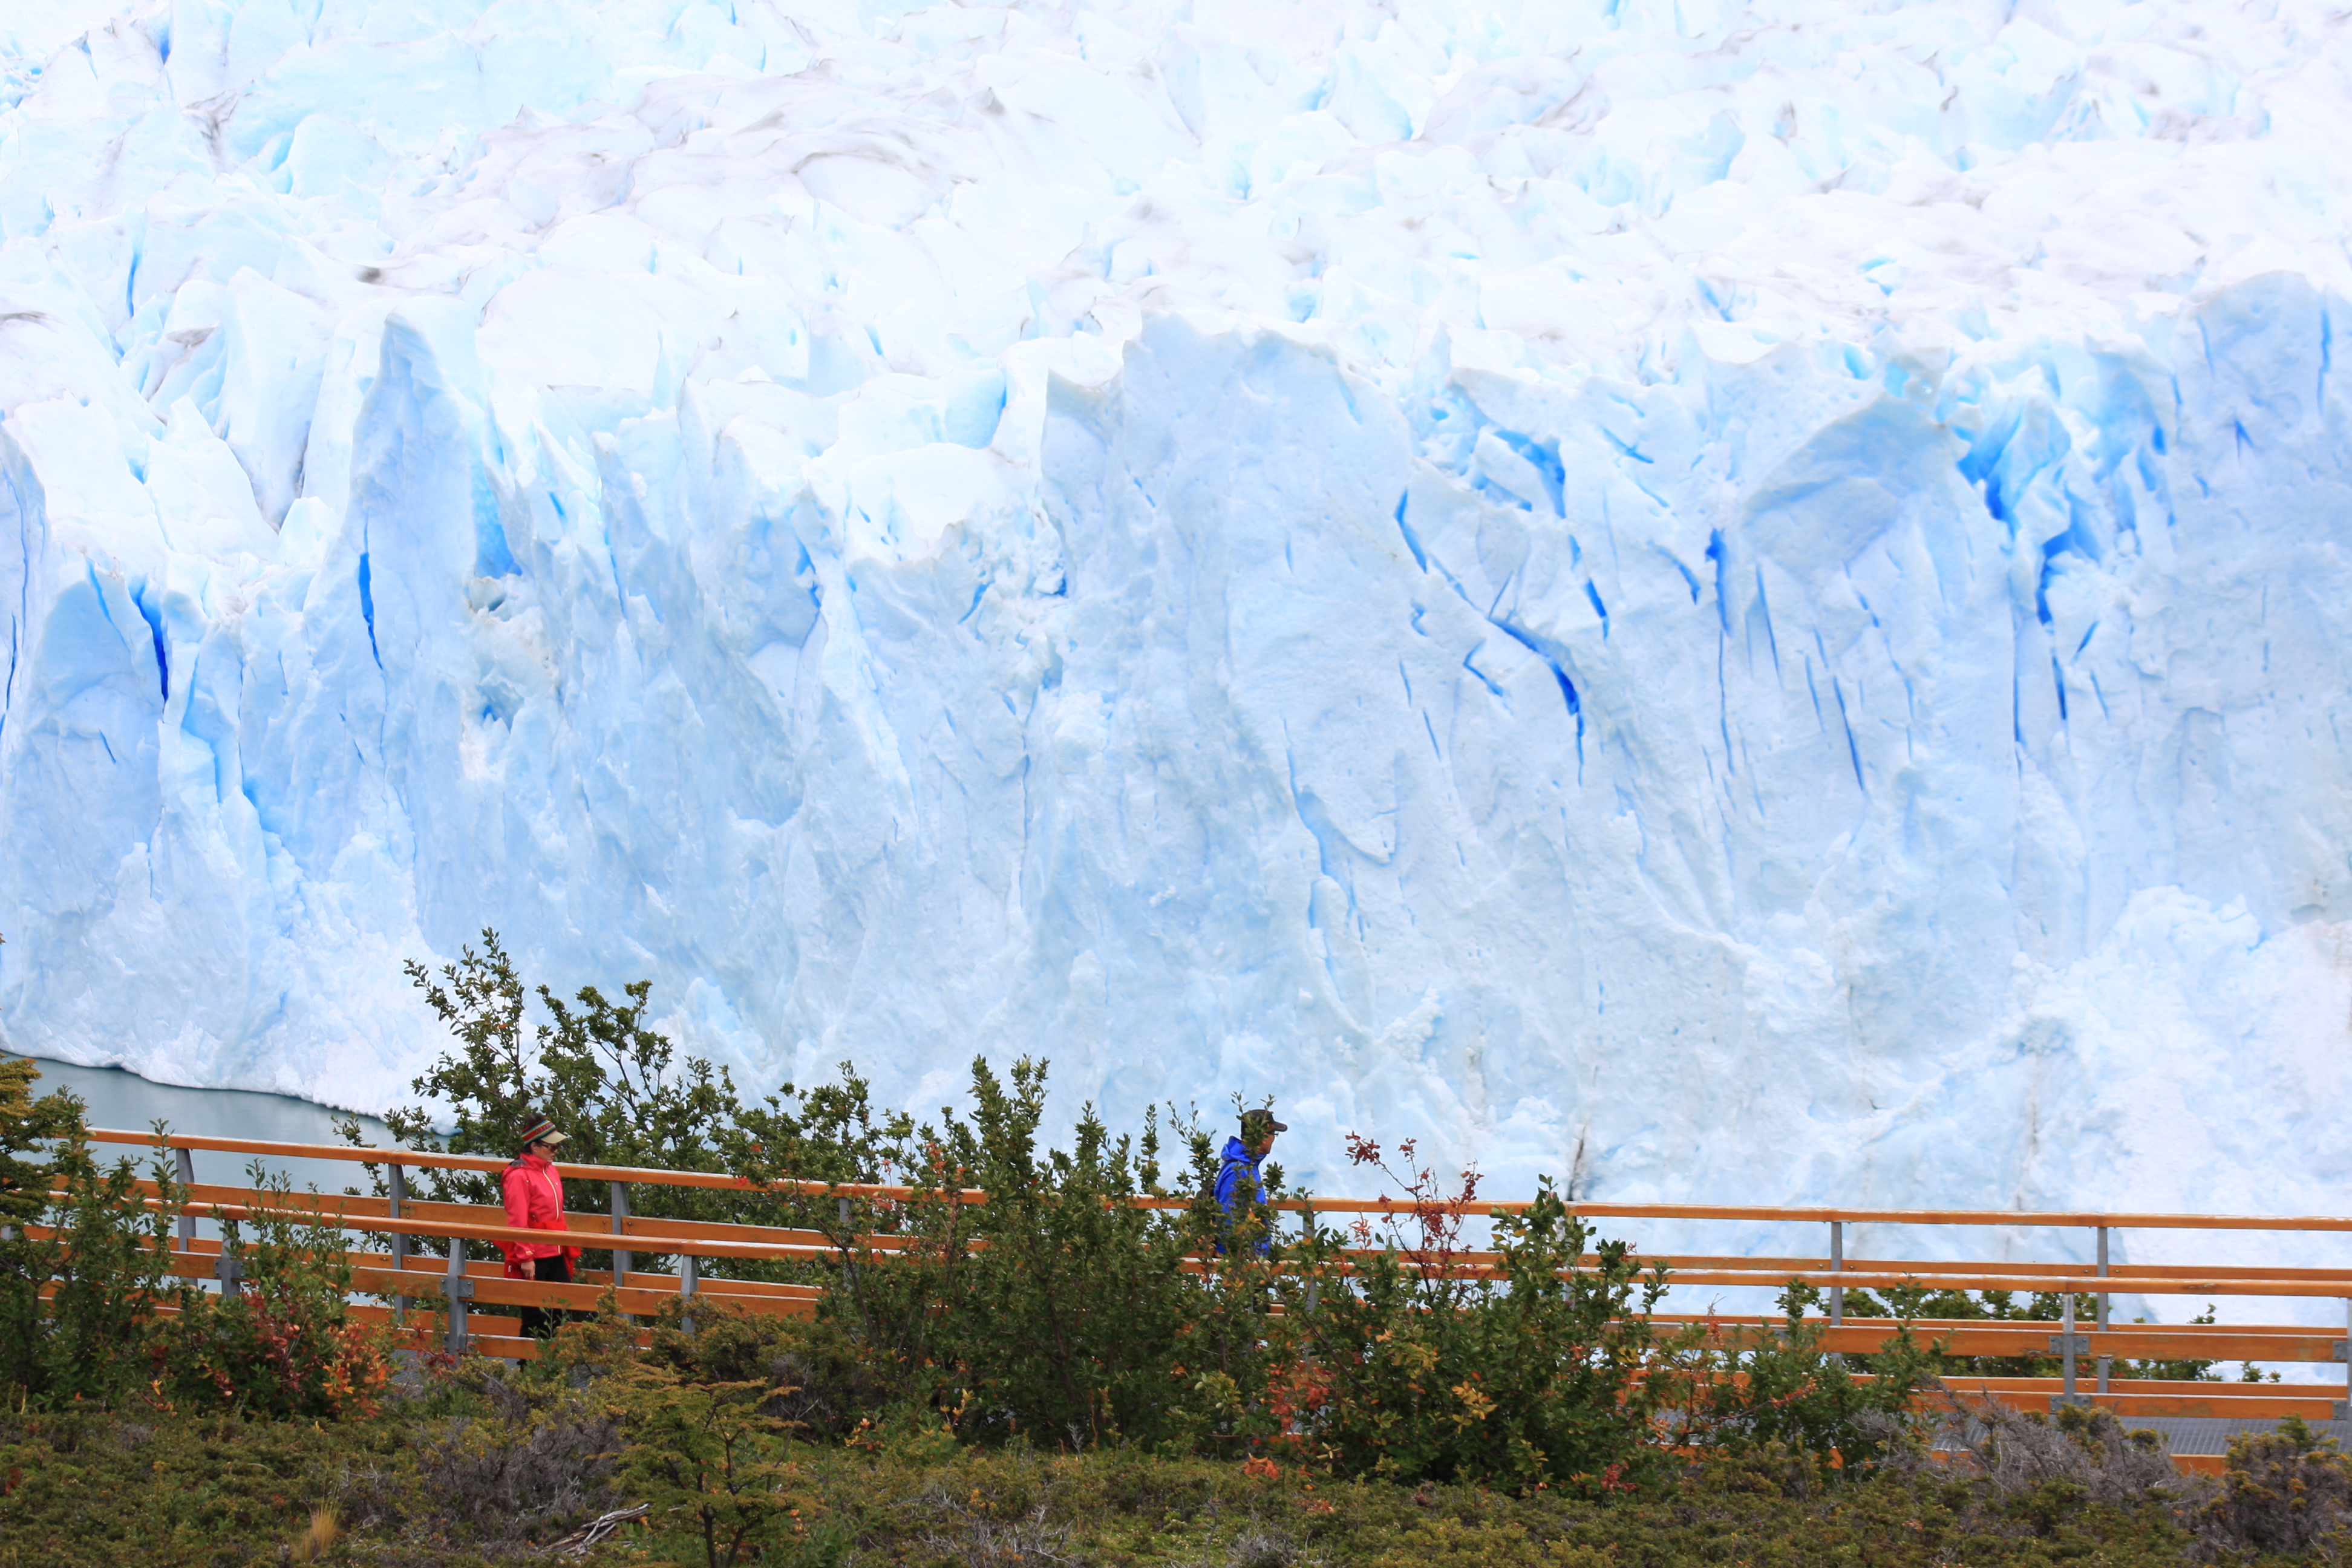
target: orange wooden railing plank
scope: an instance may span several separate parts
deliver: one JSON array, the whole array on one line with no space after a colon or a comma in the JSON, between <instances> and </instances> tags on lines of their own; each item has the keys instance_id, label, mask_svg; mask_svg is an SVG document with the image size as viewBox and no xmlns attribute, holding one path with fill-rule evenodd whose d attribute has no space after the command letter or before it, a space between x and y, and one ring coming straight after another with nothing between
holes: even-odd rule
<instances>
[{"instance_id":1,"label":"orange wooden railing plank","mask_svg":"<svg viewBox=\"0 0 2352 1568\"><path fill-rule=\"evenodd\" d=\"M2273 1418L2292 1414L2309 1419L2329 1419L2332 1405L2345 1397L2345 1388L2332 1384L2304 1385L2113 1379L2108 1393L2101 1394L2090 1386L2090 1378L2078 1378L2078 1394L2089 1395L2095 1405L2123 1413L2153 1415L2197 1415L2221 1418ZM2030 1407L2063 1392L2063 1378L1946 1378L1944 1388L1965 1405L1979 1394L2018 1395Z\"/></svg>"},{"instance_id":2,"label":"orange wooden railing plank","mask_svg":"<svg viewBox=\"0 0 2352 1568\"><path fill-rule=\"evenodd\" d=\"M2202 1279L2249 1278L2352 1285L2352 1268L2294 1268L2274 1267L2166 1264L2111 1264L2108 1281L2194 1277ZM2091 1266L2077 1262L1977 1262L1949 1259L1921 1260L1848 1258L1843 1265L1846 1270L1884 1274L1916 1272L1923 1284L1936 1285L1945 1274L2042 1276L2076 1273ZM1734 1266L1735 1260L1691 1259L1693 1266ZM1826 1258L1811 1264L1814 1269L1827 1269ZM1766 1260L1757 1259L1755 1265L1763 1266Z\"/></svg>"},{"instance_id":3,"label":"orange wooden railing plank","mask_svg":"<svg viewBox=\"0 0 2352 1568\"><path fill-rule=\"evenodd\" d=\"M2265 1280L2271 1285L2339 1284L2352 1295L2352 1269L2272 1269L2157 1265L2121 1266L2104 1278L2082 1274L2083 1264L1984 1262L1935 1259L1855 1259L1832 1276L1824 1258L1688 1255L1635 1256L1643 1267L1666 1266L1682 1284L1781 1285L1791 1278L1864 1288L1916 1284L1954 1288L1954 1274L1968 1274L1969 1289L2062 1289L2113 1290L2115 1280L2130 1279L2156 1287L2170 1281L2178 1293L2228 1293L2222 1286ZM754 1246L786 1245L828 1249L835 1245L827 1232L631 1215L622 1235L630 1238L737 1241ZM344 1220L389 1217L387 1199L365 1194L294 1194L273 1202L277 1207ZM409 1199L402 1215L406 1221L497 1226L504 1222L502 1208ZM237 1205L263 1194L246 1187L199 1183L186 1190L194 1202ZM1491 1275L1501 1254L1467 1248L1446 1255L1465 1278ZM570 1233L582 1238L612 1237L608 1215L569 1211L565 1216ZM868 1250L894 1250L908 1245L904 1237L866 1234L856 1244ZM1346 1248L1337 1255L1352 1260L1383 1255L1381 1248ZM158 1189L143 1181L139 1188L151 1197ZM1589 1254L1581 1261L1590 1267L1600 1260ZM2263 1293L2294 1294L2275 1288Z\"/></svg>"},{"instance_id":4,"label":"orange wooden railing plank","mask_svg":"<svg viewBox=\"0 0 2352 1568\"><path fill-rule=\"evenodd\" d=\"M224 1138L173 1133L160 1141L161 1147L203 1152L237 1152L352 1163L489 1172L502 1171L512 1161L503 1157L453 1154L416 1150ZM741 1191L758 1190L814 1195L909 1199L924 1190L906 1185L884 1184L834 1184L818 1181L780 1181L761 1185L731 1174L566 1163L557 1167L566 1178ZM93 1142L158 1146L159 1141L152 1131L91 1128L87 1131ZM987 1202L984 1192L965 1189L955 1194L959 1201L972 1204Z\"/></svg>"},{"instance_id":5,"label":"orange wooden railing plank","mask_svg":"<svg viewBox=\"0 0 2352 1568\"><path fill-rule=\"evenodd\" d=\"M494 1223L468 1223L406 1217L396 1219L369 1215L353 1217L340 1228L495 1243L517 1241L545 1245L552 1236L562 1235L567 1241L596 1235L593 1232L558 1232L514 1227ZM660 1250L708 1257L775 1260L837 1258L838 1251L827 1246L785 1243L751 1244L703 1240L690 1237L665 1236ZM249 1204L205 1203L185 1205L182 1211L198 1217L250 1221L259 1218L279 1218L298 1223L337 1216L318 1211Z\"/></svg>"},{"instance_id":6,"label":"orange wooden railing plank","mask_svg":"<svg viewBox=\"0 0 2352 1568\"><path fill-rule=\"evenodd\" d=\"M589 1312L596 1310L607 1291L607 1280L561 1284L506 1278L492 1266L468 1266L469 1304L552 1306ZM809 1288L775 1287L758 1282L705 1279L698 1283L698 1298L758 1314L804 1316L814 1313L818 1292ZM351 1278L352 1289L385 1296L405 1295L428 1308L441 1299L446 1271L354 1264ZM654 1314L679 1300L677 1277L632 1272L629 1285L613 1292L618 1310L634 1314ZM196 1280L212 1279L215 1258L209 1255L174 1253L164 1268L168 1276Z\"/></svg>"},{"instance_id":7,"label":"orange wooden railing plank","mask_svg":"<svg viewBox=\"0 0 2352 1568\"><path fill-rule=\"evenodd\" d=\"M1748 1205L1580 1202L1566 1206L1583 1217L1664 1218L1969 1226L2010 1228L2158 1228L2352 1232L2352 1215L2289 1216L2092 1211L1935 1210L1810 1205ZM500 1170L509 1162L495 1156L452 1155L425 1151L310 1144L171 1134L163 1142L167 1147L480 1171ZM733 1175L622 1167L563 1164L567 1178L751 1191L752 1184ZM1314 1198L1281 1199L1269 1205L1285 1211L1411 1217L1414 1205L1391 1199ZM909 1200L923 1191L905 1184L777 1182L765 1190ZM1517 1200L1443 1205L1446 1213L1477 1217L1525 1211L1529 1204ZM154 1145L152 1132L92 1128L89 1134L98 1142ZM1183 1208L1199 1200L1186 1196L1129 1199L1140 1207ZM969 1188L956 1194L960 1202L984 1203L987 1194Z\"/></svg>"},{"instance_id":8,"label":"orange wooden railing plank","mask_svg":"<svg viewBox=\"0 0 2352 1568\"><path fill-rule=\"evenodd\" d=\"M2075 1331L2088 1343L2081 1363L2089 1367L2096 1358L2241 1360L2329 1363L2342 1334L2311 1327L2269 1326L2242 1330L2231 1325L2132 1325L2100 1332L2079 1321ZM2057 1321L1965 1321L1912 1323L1915 1343L1957 1356L2050 1356L2049 1341L2062 1331ZM1821 1349L1849 1353L1874 1354L1894 1339L1899 1325L1887 1320L1849 1321L1834 1329L1817 1317L1805 1325L1819 1335ZM1744 1345L1767 1340L1782 1327L1780 1320L1750 1318L1737 1321L1659 1313L1652 1321L1664 1329L1711 1325L1721 1342Z\"/></svg>"},{"instance_id":9,"label":"orange wooden railing plank","mask_svg":"<svg viewBox=\"0 0 2352 1568\"><path fill-rule=\"evenodd\" d=\"M2192 1277L2137 1279L2128 1282L2083 1272L2038 1276L1963 1275L1938 1276L1934 1282L1941 1288L1977 1290L2000 1289L2093 1294L2261 1295L2294 1297L2352 1296L2352 1280L2336 1289L2315 1289L2315 1281L2295 1279ZM1916 1275L1822 1270L1793 1275L1775 1271L1695 1270L1673 1276L1671 1283L1678 1287L1701 1285L1740 1286L1778 1289L1793 1279L1818 1286L1874 1289L1896 1288L1921 1282Z\"/></svg>"},{"instance_id":10,"label":"orange wooden railing plank","mask_svg":"<svg viewBox=\"0 0 2352 1568\"><path fill-rule=\"evenodd\" d=\"M2336 1384L2278 1384L2197 1380L2116 1379L2111 1384L2115 1392L2137 1396L2157 1395L2231 1398L2235 1397L2284 1397L2326 1404L2345 1396L2345 1388ZM1953 1394L1972 1395L1979 1391L2053 1394L2063 1393L2063 1379L2056 1377L1984 1377L1956 1375L1944 1379L1944 1387Z\"/></svg>"},{"instance_id":11,"label":"orange wooden railing plank","mask_svg":"<svg viewBox=\"0 0 2352 1568\"><path fill-rule=\"evenodd\" d=\"M1777 1291L1794 1280L1826 1289L1885 1289L1917 1286L1952 1289L2227 1296L2352 1297L2352 1268L2124 1264L2101 1276L2081 1263L1854 1258L1832 1272L1820 1257L1671 1254L1634 1261L1666 1268L1675 1287L1741 1287ZM2315 1232L2352 1231L2352 1217L1874 1209L1816 1206L1580 1203L1570 1206L1585 1217L2052 1227L2259 1229ZM201 1184L185 1212L224 1220L317 1221L341 1230L492 1243L549 1240L550 1232L509 1228L499 1207L407 1200L396 1220L383 1197L340 1194L277 1194L233 1185ZM841 1255L830 1234L812 1229L631 1216L616 1237L604 1215L567 1213L565 1239L587 1250L680 1253L707 1258L838 1263ZM2336 1335L2294 1325L2133 1325L2099 1333L2078 1322L2095 1356L2329 1361ZM173 1135L171 1147L496 1172L508 1163L494 1157ZM1913 1333L1956 1354L2046 1355L2055 1321L1966 1320L1913 1324ZM497 1263L465 1266L480 1302L517 1305L539 1299L587 1306L610 1285L609 1275L583 1273L576 1284L554 1289L505 1279ZM353 1255L366 1287L427 1299L437 1295L443 1261L420 1257L397 1272L383 1254ZM752 1185L733 1175L565 1164L567 1178L752 1192ZM704 1279L702 1293L769 1310L812 1311L817 1288ZM1405 1267L1467 1280L1495 1278L1501 1256L1489 1249L1444 1253L1442 1264L1408 1251ZM789 1182L759 1191L858 1196L891 1203L929 1195L902 1185ZM1296 1199L1273 1206L1323 1215L1384 1215L1410 1222L1414 1207L1389 1200ZM629 1310L652 1310L677 1298L677 1279L635 1270L619 1292ZM1895 1324L1851 1321L1825 1332L1824 1348L1867 1353L1883 1346ZM173 1271L198 1279L210 1273L218 1244L203 1243L174 1254ZM1327 1270L1340 1279L1358 1273L1379 1248L1341 1248ZM1487 1216L1525 1208L1523 1202L1447 1205L1447 1214ZM904 1248L908 1237L862 1234L851 1245L863 1251ZM1190 1207L1200 1200L1170 1196L1119 1200L1160 1209ZM152 1134L93 1130L100 1141L152 1144ZM1710 1319L1719 1330L1743 1339L1759 1331L1737 1318ZM2175 1394L2140 1391L2134 1398L2227 1399L2204 1390ZM1220 1267L1205 1254L1185 1263L1196 1273ZM2308 1396L2268 1392L2250 1397L2293 1400ZM955 1201L982 1203L987 1194L966 1191ZM1660 1315L1661 1325L1692 1318Z\"/></svg>"},{"instance_id":12,"label":"orange wooden railing plank","mask_svg":"<svg viewBox=\"0 0 2352 1568\"><path fill-rule=\"evenodd\" d=\"M2331 1331L2305 1324L2263 1324L2125 1323L2110 1328L2109 1333L2143 1332L2184 1336L2224 1333L2243 1336L2267 1335L2308 1337ZM1926 1338L1950 1330L1981 1330L2058 1332L2059 1320L2024 1319L1921 1319L1908 1321L1916 1334ZM1787 1320L1779 1313L1730 1314L1657 1312L1652 1321L1663 1324L1703 1324L1712 1322L1731 1326L1780 1327ZM1846 1327L1893 1332L1902 1320L1844 1318ZM1811 1326L1826 1326L1827 1319L1817 1310L1802 1321ZM2093 1333L2086 1321L2077 1321L2077 1332Z\"/></svg>"},{"instance_id":13,"label":"orange wooden railing plank","mask_svg":"<svg viewBox=\"0 0 2352 1568\"><path fill-rule=\"evenodd\" d=\"M184 1212L205 1217L245 1220L271 1216L300 1221L322 1218L341 1221L343 1228L489 1242L542 1241L551 1233L490 1223L462 1223L447 1220L346 1215L324 1203L306 1207L264 1206L253 1204L205 1203L186 1205ZM1673 1278L1676 1286L1742 1286L1776 1290L1797 1279L1822 1287L1878 1288L1916 1284L1916 1274L1874 1274L1857 1270L1794 1272L1790 1271L1686 1270ZM2313 1280L2236 1278L2143 1278L2133 1281L2134 1294L2312 1296ZM793 1242L751 1243L708 1240L673 1234L658 1237L663 1251L747 1259L822 1259L839 1256L831 1246ZM2114 1289L2116 1279L2083 1274L2048 1276L1938 1276L1945 1288L1982 1289L2003 1289L2089 1293ZM1450 1278L1491 1278L1497 1272L1489 1267L1456 1266L1448 1270ZM597 1232L569 1232L584 1242Z\"/></svg>"},{"instance_id":14,"label":"orange wooden railing plank","mask_svg":"<svg viewBox=\"0 0 2352 1568\"><path fill-rule=\"evenodd\" d=\"M438 1291L433 1281L446 1276L446 1258L411 1255L403 1269L395 1270L388 1254L352 1254L348 1259L354 1269L373 1271L384 1277L378 1293L427 1296ZM814 1301L823 1295L822 1288L814 1285L703 1277L698 1282L698 1292L714 1297L780 1297ZM674 1296L677 1293L678 1275L632 1269L622 1283L625 1288ZM466 1277L474 1279L505 1279L502 1262L468 1259ZM572 1283L600 1289L613 1280L609 1270L579 1270Z\"/></svg>"},{"instance_id":15,"label":"orange wooden railing plank","mask_svg":"<svg viewBox=\"0 0 2352 1568\"><path fill-rule=\"evenodd\" d=\"M1708 1220L1983 1226L2020 1229L2045 1228L2256 1229L2293 1231L2352 1231L2352 1215L2284 1216L2139 1212L1867 1208L1822 1205L1758 1205L1574 1202L1563 1205L1569 1213L1585 1218L1656 1218ZM1318 1196L1271 1200L1265 1206L1287 1212L1312 1211L1318 1215L1386 1216L1410 1221L1416 1210L1412 1203L1390 1199L1351 1199ZM1444 1214L1480 1218L1524 1212L1532 1205L1525 1199L1432 1205ZM1133 1199L1137 1206L1169 1209L1187 1207L1194 1199L1170 1197Z\"/></svg>"},{"instance_id":16,"label":"orange wooden railing plank","mask_svg":"<svg viewBox=\"0 0 2352 1568\"><path fill-rule=\"evenodd\" d=\"M2323 1363L2333 1362L2333 1346L2343 1335L2327 1336L2324 1331L2305 1331L2305 1337L2231 1334L2225 1326L2211 1333L2192 1335L2142 1331L2095 1332L2078 1323L2077 1331L2088 1345L2077 1357L2081 1365L2091 1366L2095 1358L2231 1360ZM2060 1331L2057 1323L2043 1323L2034 1330L1989 1326L1915 1334L1916 1342L1956 1356L2052 1356L2049 1341ZM1853 1353L1875 1353L1892 1337L1879 1331L1846 1328L1823 1331L1822 1348Z\"/></svg>"},{"instance_id":17,"label":"orange wooden railing plank","mask_svg":"<svg viewBox=\"0 0 2352 1568\"><path fill-rule=\"evenodd\" d=\"M342 1228L373 1228L362 1222L390 1217L389 1199L373 1194L293 1193L278 1196L263 1189L212 1184L193 1184L183 1188L188 1201L199 1204L249 1205L258 1198L268 1197L274 1209L351 1222ZM832 1247L832 1237L824 1231L633 1215L625 1218L620 1238L685 1238ZM404 1220L502 1225L505 1212L501 1206L454 1204L413 1198L403 1201L402 1216ZM605 1238L597 1250L609 1250L615 1241L608 1215L568 1210L564 1215L569 1232L575 1237ZM866 1250L896 1250L907 1245L907 1237L885 1235L859 1235L855 1244ZM152 1181L141 1181L135 1187L144 1197L155 1198L161 1190Z\"/></svg>"}]
</instances>

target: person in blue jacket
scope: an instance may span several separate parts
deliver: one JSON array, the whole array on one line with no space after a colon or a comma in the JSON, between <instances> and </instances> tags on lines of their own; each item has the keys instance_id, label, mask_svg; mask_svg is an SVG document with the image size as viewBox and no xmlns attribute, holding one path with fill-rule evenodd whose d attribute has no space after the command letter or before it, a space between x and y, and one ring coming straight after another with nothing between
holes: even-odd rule
<instances>
[{"instance_id":1,"label":"person in blue jacket","mask_svg":"<svg viewBox=\"0 0 2352 1568\"><path fill-rule=\"evenodd\" d=\"M1260 1163L1270 1153L1278 1134L1288 1128L1275 1118L1270 1108L1251 1109L1243 1112L1240 1135L1228 1139L1222 1154L1222 1163L1214 1190L1216 1200L1225 1215L1229 1226L1238 1219L1242 1206L1254 1204L1263 1193Z\"/></svg>"}]
</instances>

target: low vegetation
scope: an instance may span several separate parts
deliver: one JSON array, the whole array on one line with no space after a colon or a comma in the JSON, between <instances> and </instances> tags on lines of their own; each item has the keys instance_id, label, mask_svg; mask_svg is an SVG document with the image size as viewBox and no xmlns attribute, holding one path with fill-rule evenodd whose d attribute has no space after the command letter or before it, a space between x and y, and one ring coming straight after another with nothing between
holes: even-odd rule
<instances>
[{"instance_id":1,"label":"low vegetation","mask_svg":"<svg viewBox=\"0 0 2352 1568\"><path fill-rule=\"evenodd\" d=\"M2006 1416L1974 1439L1980 1465L1961 1469L1913 1456L1853 1481L1791 1487L1797 1469L1773 1448L1709 1457L1630 1495L1584 1499L1548 1489L1338 1479L1315 1467L1099 1449L1083 1453L956 1444L917 1417L872 1427L855 1443L800 1441L774 1429L788 1401L654 1361L581 1388L570 1374L465 1364L430 1373L374 1416L328 1423L107 1412L28 1413L0 1420L0 1568L116 1568L121 1563L479 1565L567 1560L555 1547L601 1513L649 1502L650 1522L625 1526L587 1558L604 1563L910 1564L918 1568L1009 1568L1010 1564L1201 1565L1204 1568L1698 1568L1702 1564L2106 1564L2338 1563L2346 1544L2344 1500L2352 1465L2304 1433L2247 1444L2224 1483L2191 1486L2101 1417L2059 1425Z\"/></svg>"},{"instance_id":2,"label":"low vegetation","mask_svg":"<svg viewBox=\"0 0 2352 1568\"><path fill-rule=\"evenodd\" d=\"M425 984L457 1044L417 1088L461 1106L458 1139L491 1149L527 1107L551 1106L598 1160L911 1185L913 1197L888 1205L692 1193L697 1216L817 1225L841 1244L830 1260L759 1268L824 1287L814 1319L746 1318L705 1299L692 1322L656 1322L649 1349L612 1312L566 1325L533 1364L404 1353L352 1317L340 1237L295 1225L247 1222L230 1246L244 1289L218 1295L171 1280L163 1268L179 1191L164 1165L100 1162L69 1095L34 1098L30 1063L0 1068L0 1563L517 1563L575 1547L605 1563L1293 1565L2336 1562L2351 1543L2352 1463L2299 1426L2242 1447L2222 1480L2186 1479L2105 1415L1916 1415L1939 1352L1902 1333L1862 1370L1825 1352L1795 1288L1781 1332L1738 1341L1654 1321L1665 1276L1587 1227L1549 1189L1478 1241L1496 1267L1458 1278L1475 1176L1444 1184L1413 1152L1356 1139L1350 1152L1403 1195L1388 1223L1339 1230L1257 1209L1230 1222L1208 1194L1215 1157L1201 1127L1156 1120L1123 1138L1086 1112L1066 1151L1043 1142L1044 1067L974 1068L969 1110L926 1123L872 1113L856 1079L744 1108L726 1077L691 1061L674 1078L667 1044L641 1026L642 988L618 1009L586 991L525 1046L521 984L494 942ZM855 1238L880 1227L910 1239L904 1251L866 1252ZM395 1123L413 1142L435 1138L415 1115ZM1380 1247L1343 1276L1338 1253Z\"/></svg>"}]
</instances>

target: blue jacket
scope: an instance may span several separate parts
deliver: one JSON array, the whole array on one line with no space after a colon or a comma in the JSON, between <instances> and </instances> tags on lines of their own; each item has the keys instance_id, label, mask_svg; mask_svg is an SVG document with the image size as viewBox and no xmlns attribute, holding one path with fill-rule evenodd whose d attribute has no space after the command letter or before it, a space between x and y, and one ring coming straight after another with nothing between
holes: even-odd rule
<instances>
[{"instance_id":1,"label":"blue jacket","mask_svg":"<svg viewBox=\"0 0 2352 1568\"><path fill-rule=\"evenodd\" d=\"M1240 1217L1238 1211L1242 1205L1254 1204L1264 1193L1258 1160L1238 1136L1230 1137L1222 1153L1223 1162L1214 1188L1216 1199L1226 1216L1228 1225Z\"/></svg>"}]
</instances>

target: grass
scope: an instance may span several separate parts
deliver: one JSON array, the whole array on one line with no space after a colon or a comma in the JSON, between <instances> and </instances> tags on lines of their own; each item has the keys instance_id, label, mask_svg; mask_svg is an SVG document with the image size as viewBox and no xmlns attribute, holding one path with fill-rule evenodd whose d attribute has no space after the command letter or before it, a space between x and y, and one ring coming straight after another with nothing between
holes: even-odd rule
<instances>
[{"instance_id":1,"label":"grass","mask_svg":"<svg viewBox=\"0 0 2352 1568\"><path fill-rule=\"evenodd\" d=\"M277 1562L279 1546L306 1531L314 1507L331 1498L353 1467L396 1463L412 1438L404 1423L386 1420L322 1427L305 1423L252 1423L231 1417L127 1419L112 1415L23 1416L0 1425L0 1563L8 1568L67 1568L71 1565Z\"/></svg>"},{"instance_id":2,"label":"grass","mask_svg":"<svg viewBox=\"0 0 2352 1568\"><path fill-rule=\"evenodd\" d=\"M1287 1468L1270 1478L1227 1462L1115 1452L1075 1455L958 1449L911 1440L865 1447L786 1445L780 1487L796 1511L759 1562L798 1568L903 1563L926 1568L1018 1568L1061 1563L1214 1568L1681 1568L1704 1564L2169 1564L2183 1562L2189 1540L2160 1507L2104 1508L2059 1485L2000 1496L1930 1467L1792 1498L1770 1464L1714 1465L1663 1495L1596 1503L1453 1486L1337 1482ZM584 1394L511 1384L439 1393L366 1420L328 1424L93 1414L0 1420L0 1568L119 1568L122 1565L277 1563L500 1564L527 1561L591 1516L630 1500L614 1479L618 1438ZM597 1548L590 1562L617 1563L705 1563L703 1544L671 1520Z\"/></svg>"}]
</instances>

